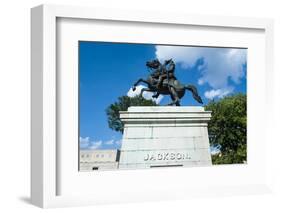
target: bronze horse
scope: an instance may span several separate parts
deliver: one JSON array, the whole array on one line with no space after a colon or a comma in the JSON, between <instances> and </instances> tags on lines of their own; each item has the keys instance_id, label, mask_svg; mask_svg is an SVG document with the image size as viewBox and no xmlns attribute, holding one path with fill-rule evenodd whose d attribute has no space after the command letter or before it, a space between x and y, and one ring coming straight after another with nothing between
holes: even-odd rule
<instances>
[{"instance_id":1,"label":"bronze horse","mask_svg":"<svg viewBox=\"0 0 281 213\"><path fill-rule=\"evenodd\" d=\"M133 91L135 91L137 85L142 82L147 84L147 88L143 88L140 95L142 96L143 92L147 91L148 92L154 92L153 98L157 98L160 94L163 95L170 95L172 102L167 105L173 105L180 106L180 102L181 98L185 95L185 91L187 90L191 92L193 97L198 103L203 104L201 97L198 94L196 87L192 85L185 85L180 83L176 78L174 74L175 68L175 64L172 59L165 61L163 65L157 59L146 62L146 66L153 72L145 79L140 78L133 86Z\"/></svg>"}]
</instances>

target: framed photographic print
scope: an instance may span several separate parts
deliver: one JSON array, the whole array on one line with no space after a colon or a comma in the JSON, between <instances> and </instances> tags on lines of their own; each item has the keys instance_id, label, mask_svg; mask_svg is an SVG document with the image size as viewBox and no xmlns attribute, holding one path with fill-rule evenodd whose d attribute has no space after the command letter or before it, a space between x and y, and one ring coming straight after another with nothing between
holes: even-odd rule
<instances>
[{"instance_id":1,"label":"framed photographic print","mask_svg":"<svg viewBox=\"0 0 281 213\"><path fill-rule=\"evenodd\" d=\"M66 206L186 198L195 196L262 193L270 191L270 174L269 156L264 151L269 145L269 131L263 131L265 127L270 130L270 105L273 100L268 94L271 86L272 72L272 21L267 19L203 16L192 16L184 14L164 14L156 13L44 5L32 9L32 163L31 197L34 204L43 207Z\"/></svg>"}]
</instances>

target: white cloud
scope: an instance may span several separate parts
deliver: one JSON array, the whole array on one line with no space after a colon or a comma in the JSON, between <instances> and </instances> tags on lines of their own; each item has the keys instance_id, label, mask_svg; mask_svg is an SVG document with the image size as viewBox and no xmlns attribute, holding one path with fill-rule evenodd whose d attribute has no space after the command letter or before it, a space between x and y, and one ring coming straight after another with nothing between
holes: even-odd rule
<instances>
[{"instance_id":1,"label":"white cloud","mask_svg":"<svg viewBox=\"0 0 281 213\"><path fill-rule=\"evenodd\" d=\"M221 153L222 152L218 149L211 149L211 155L216 155Z\"/></svg>"},{"instance_id":2,"label":"white cloud","mask_svg":"<svg viewBox=\"0 0 281 213\"><path fill-rule=\"evenodd\" d=\"M102 142L104 145L114 147L120 147L120 146L122 142L122 140L116 140L112 139L107 141Z\"/></svg>"},{"instance_id":3,"label":"white cloud","mask_svg":"<svg viewBox=\"0 0 281 213\"><path fill-rule=\"evenodd\" d=\"M113 139L111 140L105 141L104 144L109 145L113 145L114 144L114 140Z\"/></svg>"},{"instance_id":4,"label":"white cloud","mask_svg":"<svg viewBox=\"0 0 281 213\"><path fill-rule=\"evenodd\" d=\"M80 148L83 149L88 149L86 150L93 149L98 149L103 147L104 146L119 147L121 145L122 141L123 140L115 140L113 139L105 141L99 140L91 140L90 137L81 137L79 138L80 144Z\"/></svg>"},{"instance_id":5,"label":"white cloud","mask_svg":"<svg viewBox=\"0 0 281 213\"><path fill-rule=\"evenodd\" d=\"M91 142L90 146L87 148L92 149L97 149L101 147L102 145L102 141L101 140L99 141L95 141Z\"/></svg>"},{"instance_id":6,"label":"white cloud","mask_svg":"<svg viewBox=\"0 0 281 213\"><path fill-rule=\"evenodd\" d=\"M199 79L198 82L199 85L203 85L204 83L205 82L201 79Z\"/></svg>"},{"instance_id":7,"label":"white cloud","mask_svg":"<svg viewBox=\"0 0 281 213\"><path fill-rule=\"evenodd\" d=\"M81 137L79 138L80 144L80 148L83 149L97 149L101 147L102 145L102 141L100 140L96 141L92 141L91 142L90 137L84 137L86 138Z\"/></svg>"},{"instance_id":8,"label":"white cloud","mask_svg":"<svg viewBox=\"0 0 281 213\"><path fill-rule=\"evenodd\" d=\"M164 46L160 45L156 47L156 51L155 53L157 58L162 61L171 58L179 65L183 68L188 69L193 67L196 65L202 76L198 80L198 85L208 84L215 91L211 91L204 93L210 96L215 93L219 93L226 94L230 87L229 80L236 84L239 84L241 79L246 75L243 70L243 66L246 62L247 58L247 50L243 49L217 48L195 47L185 47L185 48L177 46ZM202 59L200 64L195 64L198 63L198 59ZM221 96L220 94L215 96Z\"/></svg>"},{"instance_id":9,"label":"white cloud","mask_svg":"<svg viewBox=\"0 0 281 213\"><path fill-rule=\"evenodd\" d=\"M80 143L80 148L83 149L84 149L88 147L90 142L90 138L88 137L82 138L84 137L80 137L79 139Z\"/></svg>"},{"instance_id":10,"label":"white cloud","mask_svg":"<svg viewBox=\"0 0 281 213\"><path fill-rule=\"evenodd\" d=\"M234 89L231 87L227 88L214 90L215 89L213 89L205 92L204 94L207 99L214 99L215 97L222 98L227 95L233 92Z\"/></svg>"},{"instance_id":11,"label":"white cloud","mask_svg":"<svg viewBox=\"0 0 281 213\"><path fill-rule=\"evenodd\" d=\"M115 143L118 147L119 146L122 144L122 140L116 140Z\"/></svg>"},{"instance_id":12,"label":"white cloud","mask_svg":"<svg viewBox=\"0 0 281 213\"><path fill-rule=\"evenodd\" d=\"M145 92L147 91L143 92L143 98L144 98L148 100L152 100L156 102L158 104L160 103L164 96L160 94L158 98L153 98L151 97L155 94L152 92ZM127 96L132 97L134 97L140 94L142 89L147 87L142 85L138 85L137 87L136 85L136 89L134 92L131 87L130 89L127 93Z\"/></svg>"},{"instance_id":13,"label":"white cloud","mask_svg":"<svg viewBox=\"0 0 281 213\"><path fill-rule=\"evenodd\" d=\"M215 146L211 145L210 148L211 155L216 155L221 153L221 149L220 151L221 147L220 145Z\"/></svg>"},{"instance_id":14,"label":"white cloud","mask_svg":"<svg viewBox=\"0 0 281 213\"><path fill-rule=\"evenodd\" d=\"M90 138L88 137L82 138L84 137L80 137L79 140L80 140L80 144L85 144L89 143Z\"/></svg>"}]
</instances>

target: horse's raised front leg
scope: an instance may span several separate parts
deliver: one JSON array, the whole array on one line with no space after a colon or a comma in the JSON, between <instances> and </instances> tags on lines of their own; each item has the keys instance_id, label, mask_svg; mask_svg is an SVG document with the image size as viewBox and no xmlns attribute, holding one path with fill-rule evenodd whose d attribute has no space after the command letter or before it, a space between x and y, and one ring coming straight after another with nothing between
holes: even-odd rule
<instances>
[{"instance_id":1,"label":"horse's raised front leg","mask_svg":"<svg viewBox=\"0 0 281 213\"><path fill-rule=\"evenodd\" d=\"M133 86L132 90L135 91L136 90L136 86L141 82L146 83L148 86L149 84L149 82L141 78L133 85Z\"/></svg>"}]
</instances>

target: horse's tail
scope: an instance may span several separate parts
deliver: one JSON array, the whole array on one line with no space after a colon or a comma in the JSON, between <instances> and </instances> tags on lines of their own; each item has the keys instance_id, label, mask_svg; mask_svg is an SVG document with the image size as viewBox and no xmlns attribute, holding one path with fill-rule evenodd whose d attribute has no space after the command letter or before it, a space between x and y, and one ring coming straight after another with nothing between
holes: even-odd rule
<instances>
[{"instance_id":1,"label":"horse's tail","mask_svg":"<svg viewBox=\"0 0 281 213\"><path fill-rule=\"evenodd\" d=\"M195 86L191 85L185 85L185 89L186 89L192 92L192 95L193 97L198 103L203 104L203 102L200 96L199 95L197 90Z\"/></svg>"}]
</instances>

